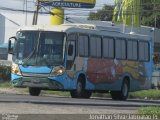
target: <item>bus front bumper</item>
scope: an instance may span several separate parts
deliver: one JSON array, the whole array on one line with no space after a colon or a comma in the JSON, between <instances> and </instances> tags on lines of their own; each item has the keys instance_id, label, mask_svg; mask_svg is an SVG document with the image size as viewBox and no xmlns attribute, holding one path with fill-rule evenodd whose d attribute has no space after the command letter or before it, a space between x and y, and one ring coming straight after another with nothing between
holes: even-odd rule
<instances>
[{"instance_id":1,"label":"bus front bumper","mask_svg":"<svg viewBox=\"0 0 160 120\"><path fill-rule=\"evenodd\" d=\"M64 88L62 84L57 81L49 79L50 78L39 78L35 77L37 78L33 77L22 77L24 78L19 78L11 81L13 86L16 87L22 87L20 88L27 87L34 87L44 89L59 90L63 90Z\"/></svg>"}]
</instances>

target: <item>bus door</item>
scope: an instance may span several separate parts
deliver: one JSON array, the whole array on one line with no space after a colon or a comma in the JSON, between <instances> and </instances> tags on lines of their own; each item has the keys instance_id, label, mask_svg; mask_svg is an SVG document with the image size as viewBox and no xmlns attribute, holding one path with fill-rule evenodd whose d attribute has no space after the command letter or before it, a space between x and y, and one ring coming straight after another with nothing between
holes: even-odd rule
<instances>
[{"instance_id":1,"label":"bus door","mask_svg":"<svg viewBox=\"0 0 160 120\"><path fill-rule=\"evenodd\" d=\"M66 69L67 75L72 79L74 79L75 74L76 70L75 63L74 65L76 53L76 40L74 38L75 34L72 34L68 36L67 45L67 54Z\"/></svg>"}]
</instances>

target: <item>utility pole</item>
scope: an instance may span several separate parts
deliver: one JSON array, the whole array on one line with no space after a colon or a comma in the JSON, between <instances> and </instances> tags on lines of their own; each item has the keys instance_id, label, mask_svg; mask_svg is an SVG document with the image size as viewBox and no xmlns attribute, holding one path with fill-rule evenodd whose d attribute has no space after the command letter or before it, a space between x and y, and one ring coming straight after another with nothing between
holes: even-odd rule
<instances>
[{"instance_id":1,"label":"utility pole","mask_svg":"<svg viewBox=\"0 0 160 120\"><path fill-rule=\"evenodd\" d=\"M139 17L140 21L140 27L142 23L142 19L143 15L142 17L143 13L142 2L142 0L140 0L140 19Z\"/></svg>"},{"instance_id":2,"label":"utility pole","mask_svg":"<svg viewBox=\"0 0 160 120\"><path fill-rule=\"evenodd\" d=\"M40 1L41 0L37 0L36 5L37 3L34 13L32 25L37 25L38 15L40 7L39 5Z\"/></svg>"},{"instance_id":3,"label":"utility pole","mask_svg":"<svg viewBox=\"0 0 160 120\"><path fill-rule=\"evenodd\" d=\"M27 2L29 1L25 0L26 7L25 5L26 9L25 11L26 11L25 21L25 25L27 25L27 10L28 6Z\"/></svg>"},{"instance_id":4,"label":"utility pole","mask_svg":"<svg viewBox=\"0 0 160 120\"><path fill-rule=\"evenodd\" d=\"M153 10L155 14L155 23L154 27L156 28L157 20L156 11L155 0L154 1L154 9Z\"/></svg>"}]
</instances>

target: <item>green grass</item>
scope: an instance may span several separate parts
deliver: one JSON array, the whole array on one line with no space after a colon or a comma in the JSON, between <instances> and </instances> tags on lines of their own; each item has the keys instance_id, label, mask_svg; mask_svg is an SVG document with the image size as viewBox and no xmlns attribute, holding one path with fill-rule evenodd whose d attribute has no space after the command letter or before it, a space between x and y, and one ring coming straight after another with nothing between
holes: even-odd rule
<instances>
[{"instance_id":1,"label":"green grass","mask_svg":"<svg viewBox=\"0 0 160 120\"><path fill-rule=\"evenodd\" d=\"M92 93L92 97L106 97L107 98L112 96L108 93Z\"/></svg>"},{"instance_id":2,"label":"green grass","mask_svg":"<svg viewBox=\"0 0 160 120\"><path fill-rule=\"evenodd\" d=\"M14 89L20 92L21 93L29 93L28 90L28 88L14 88L11 84L10 82L0 82L0 88L6 88L14 90L12 89ZM50 94L60 96L70 96L70 93L69 92L57 91L43 90L42 90L41 94Z\"/></svg>"},{"instance_id":3,"label":"green grass","mask_svg":"<svg viewBox=\"0 0 160 120\"><path fill-rule=\"evenodd\" d=\"M13 88L13 87L10 82L0 82L0 88Z\"/></svg>"},{"instance_id":4,"label":"green grass","mask_svg":"<svg viewBox=\"0 0 160 120\"><path fill-rule=\"evenodd\" d=\"M160 99L160 90L145 90L141 91L133 92L129 93L129 98L133 98L146 99Z\"/></svg>"},{"instance_id":5,"label":"green grass","mask_svg":"<svg viewBox=\"0 0 160 120\"><path fill-rule=\"evenodd\" d=\"M47 94L61 96L70 96L70 92L58 91L53 91L47 90L43 90L42 89L41 94Z\"/></svg>"},{"instance_id":6,"label":"green grass","mask_svg":"<svg viewBox=\"0 0 160 120\"><path fill-rule=\"evenodd\" d=\"M160 107L143 107L138 109L138 114L143 114L143 115L151 115L152 117L157 117L157 119L160 119ZM153 118L154 119L154 118ZM156 119L156 118L155 119Z\"/></svg>"}]
</instances>

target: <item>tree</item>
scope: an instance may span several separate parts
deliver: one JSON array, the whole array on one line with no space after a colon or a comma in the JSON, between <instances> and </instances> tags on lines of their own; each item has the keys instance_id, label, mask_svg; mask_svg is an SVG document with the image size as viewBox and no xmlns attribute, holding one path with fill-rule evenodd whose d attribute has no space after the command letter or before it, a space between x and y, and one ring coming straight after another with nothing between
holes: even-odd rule
<instances>
[{"instance_id":1,"label":"tree","mask_svg":"<svg viewBox=\"0 0 160 120\"><path fill-rule=\"evenodd\" d=\"M142 12L141 15L142 13L141 20L141 24L147 26L155 27L160 28L160 0L142 0L142 6L141 4L142 8Z\"/></svg>"},{"instance_id":2,"label":"tree","mask_svg":"<svg viewBox=\"0 0 160 120\"><path fill-rule=\"evenodd\" d=\"M141 0L140 13L141 19L140 24L146 26L148 26L160 28L160 0ZM96 12L90 12L89 15L88 20L93 20L108 21L112 21L113 16L114 6L106 5L104 5L104 7Z\"/></svg>"},{"instance_id":3,"label":"tree","mask_svg":"<svg viewBox=\"0 0 160 120\"><path fill-rule=\"evenodd\" d=\"M111 21L113 16L113 14L114 6L108 5L104 5L102 9L101 9L96 12L90 12L89 15L88 20L94 20L107 21Z\"/></svg>"}]
</instances>

